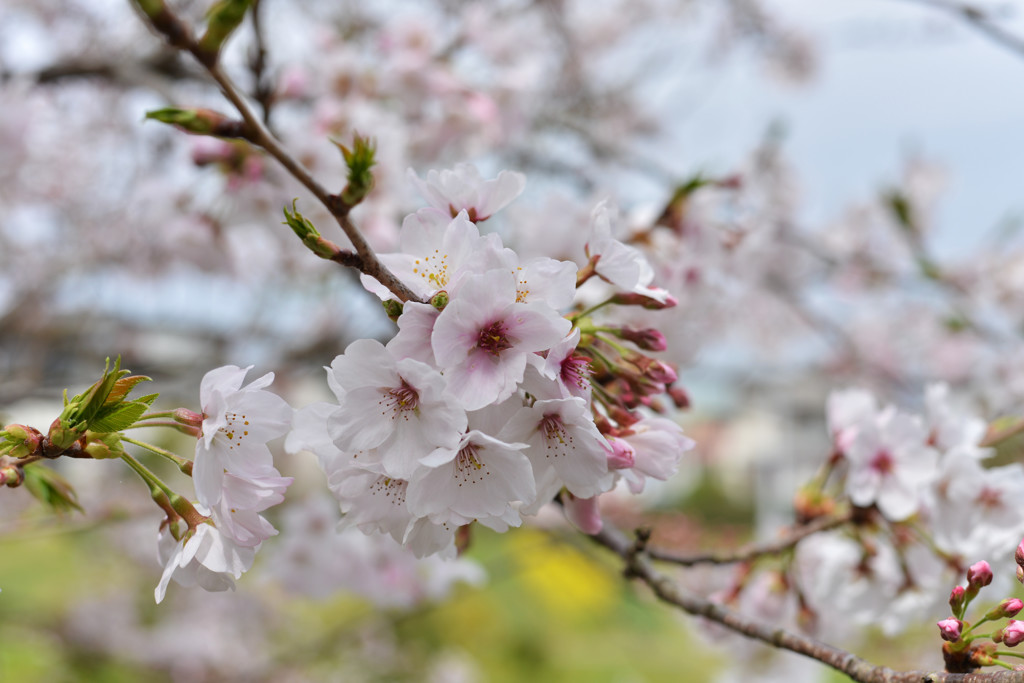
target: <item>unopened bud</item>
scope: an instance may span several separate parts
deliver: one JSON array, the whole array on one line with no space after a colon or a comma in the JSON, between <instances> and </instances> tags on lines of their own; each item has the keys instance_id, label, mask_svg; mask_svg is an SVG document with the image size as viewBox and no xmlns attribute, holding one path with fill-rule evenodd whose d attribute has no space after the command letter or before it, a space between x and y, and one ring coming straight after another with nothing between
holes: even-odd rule
<instances>
[{"instance_id":1,"label":"unopened bud","mask_svg":"<svg viewBox=\"0 0 1024 683\"><path fill-rule=\"evenodd\" d=\"M0 466L0 485L5 485L12 488L19 486L24 480L23 469L15 465L7 465L5 466Z\"/></svg>"},{"instance_id":2,"label":"unopened bud","mask_svg":"<svg viewBox=\"0 0 1024 683\"><path fill-rule=\"evenodd\" d=\"M660 310L676 306L678 302L672 295L666 294L663 301L641 294L633 292L626 293L618 293L611 298L611 303L619 305L638 305L649 310Z\"/></svg>"},{"instance_id":3,"label":"unopened bud","mask_svg":"<svg viewBox=\"0 0 1024 683\"><path fill-rule=\"evenodd\" d=\"M684 388L677 386L668 387L667 393L677 408L685 410L690 408L691 404L689 396Z\"/></svg>"},{"instance_id":4,"label":"unopened bud","mask_svg":"<svg viewBox=\"0 0 1024 683\"><path fill-rule=\"evenodd\" d=\"M612 437L607 439L609 450L607 454L608 468L613 470L628 469L633 467L635 463L635 450L624 440Z\"/></svg>"},{"instance_id":5,"label":"unopened bud","mask_svg":"<svg viewBox=\"0 0 1024 683\"><path fill-rule=\"evenodd\" d=\"M145 118L154 120L173 125L190 134L209 135L225 138L246 138L248 133L248 128L244 121L230 118L216 111L204 108L188 109L175 108L171 107L147 112Z\"/></svg>"},{"instance_id":6,"label":"unopened bud","mask_svg":"<svg viewBox=\"0 0 1024 683\"><path fill-rule=\"evenodd\" d=\"M949 600L949 604L954 614L957 615L962 616L964 608L966 604L966 597L964 587L958 585L952 589Z\"/></svg>"},{"instance_id":7,"label":"unopened bud","mask_svg":"<svg viewBox=\"0 0 1024 683\"><path fill-rule=\"evenodd\" d=\"M179 408L173 411L173 418L175 422L187 426L201 429L204 418L202 414L183 408Z\"/></svg>"},{"instance_id":8,"label":"unopened bud","mask_svg":"<svg viewBox=\"0 0 1024 683\"><path fill-rule=\"evenodd\" d=\"M993 573L989 564L985 561L979 561L970 567L967 572L968 588L974 587L975 591L980 588L989 585L993 579Z\"/></svg>"},{"instance_id":9,"label":"unopened bud","mask_svg":"<svg viewBox=\"0 0 1024 683\"><path fill-rule=\"evenodd\" d=\"M962 622L958 619L952 617L936 622L940 632L941 639L951 642L956 642L960 640L963 626Z\"/></svg>"},{"instance_id":10,"label":"unopened bud","mask_svg":"<svg viewBox=\"0 0 1024 683\"><path fill-rule=\"evenodd\" d=\"M1018 546L1015 552L1015 560L1018 565L1024 566L1024 539Z\"/></svg>"},{"instance_id":11,"label":"unopened bud","mask_svg":"<svg viewBox=\"0 0 1024 683\"><path fill-rule=\"evenodd\" d=\"M207 20L207 28L198 45L201 51L210 55L216 55L222 46L243 20L252 0L221 0L209 10Z\"/></svg>"},{"instance_id":12,"label":"unopened bud","mask_svg":"<svg viewBox=\"0 0 1024 683\"><path fill-rule=\"evenodd\" d=\"M592 535L600 532L603 526L597 502L597 496L584 499L575 497L570 493L565 495L564 504L565 514L571 523L584 533Z\"/></svg>"},{"instance_id":13,"label":"unopened bud","mask_svg":"<svg viewBox=\"0 0 1024 683\"><path fill-rule=\"evenodd\" d=\"M5 454L15 458L23 458L35 454L41 445L42 435L38 430L28 426L17 424L12 424L6 426L0 433L0 454Z\"/></svg>"},{"instance_id":14,"label":"unopened bud","mask_svg":"<svg viewBox=\"0 0 1024 683\"><path fill-rule=\"evenodd\" d=\"M433 295L429 301L430 305L439 311L443 311L448 304L449 300L449 296L447 292L442 290Z\"/></svg>"},{"instance_id":15,"label":"unopened bud","mask_svg":"<svg viewBox=\"0 0 1024 683\"><path fill-rule=\"evenodd\" d=\"M342 153L345 163L349 170L347 185L340 194L341 200L350 208L360 203L363 199L373 188L374 180L371 169L375 164L376 143L373 139L355 134L351 149L337 142L333 142Z\"/></svg>"},{"instance_id":16,"label":"unopened bud","mask_svg":"<svg viewBox=\"0 0 1024 683\"><path fill-rule=\"evenodd\" d=\"M393 322L397 322L398 318L402 315L404 308L402 303L393 299L387 299L382 302L382 304L386 314Z\"/></svg>"},{"instance_id":17,"label":"unopened bud","mask_svg":"<svg viewBox=\"0 0 1024 683\"><path fill-rule=\"evenodd\" d=\"M617 336L633 343L642 350L658 352L666 350L667 346L667 342L665 337L659 330L652 328L636 329L628 327L623 327L616 332Z\"/></svg>"},{"instance_id":18,"label":"unopened bud","mask_svg":"<svg viewBox=\"0 0 1024 683\"><path fill-rule=\"evenodd\" d=\"M1015 617L1024 607L1024 602L1016 598L1004 599L997 607L995 607L986 614L986 619L991 620L995 620L1003 618Z\"/></svg>"},{"instance_id":19,"label":"unopened bud","mask_svg":"<svg viewBox=\"0 0 1024 683\"><path fill-rule=\"evenodd\" d=\"M1008 647L1013 647L1024 641L1024 621L1019 621L1011 619L1000 633L1002 644Z\"/></svg>"},{"instance_id":20,"label":"unopened bud","mask_svg":"<svg viewBox=\"0 0 1024 683\"><path fill-rule=\"evenodd\" d=\"M111 433L99 434L87 431L85 436L86 440L85 451L90 456L95 459L102 459L119 458L124 451L121 445L120 435L117 433Z\"/></svg>"}]
</instances>

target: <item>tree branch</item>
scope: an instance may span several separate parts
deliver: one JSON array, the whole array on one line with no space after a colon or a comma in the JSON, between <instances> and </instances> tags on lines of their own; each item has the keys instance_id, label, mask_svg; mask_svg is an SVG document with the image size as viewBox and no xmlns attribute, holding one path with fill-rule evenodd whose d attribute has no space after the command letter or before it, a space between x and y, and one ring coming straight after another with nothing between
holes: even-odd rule
<instances>
[{"instance_id":1,"label":"tree branch","mask_svg":"<svg viewBox=\"0 0 1024 683\"><path fill-rule=\"evenodd\" d=\"M597 543L611 550L624 561L626 576L638 579L649 586L660 600L674 606L691 615L703 617L749 638L814 659L846 675L859 683L1024 683L1024 672L1003 670L965 674L917 671L899 671L875 665L848 652L822 642L738 614L708 600L686 592L670 579L655 569L651 558L645 549L645 536L640 535L635 543L621 532L605 522L603 530L590 537Z\"/></svg>"},{"instance_id":2,"label":"tree branch","mask_svg":"<svg viewBox=\"0 0 1024 683\"><path fill-rule=\"evenodd\" d=\"M237 86L221 67L217 54L211 54L202 49L189 30L166 6L162 6L160 13L155 16L148 15L151 26L173 46L188 52L201 64L220 87L222 92L240 114L245 124L244 139L262 148L278 161L289 173L312 193L331 213L352 244L359 259L358 269L377 280L402 301L421 301L414 293L381 263L358 228L349 220L348 213L353 207L338 196L327 191L296 158L289 153L255 113Z\"/></svg>"},{"instance_id":3,"label":"tree branch","mask_svg":"<svg viewBox=\"0 0 1024 683\"><path fill-rule=\"evenodd\" d=\"M795 527L785 537L766 543L753 543L731 550L689 554L678 554L654 548L645 548L645 554L652 559L687 566L706 564L729 564L750 561L760 557L780 554L793 548L803 539L814 534L842 526L853 520L853 509L843 514L833 517L822 517L807 524Z\"/></svg>"}]
</instances>

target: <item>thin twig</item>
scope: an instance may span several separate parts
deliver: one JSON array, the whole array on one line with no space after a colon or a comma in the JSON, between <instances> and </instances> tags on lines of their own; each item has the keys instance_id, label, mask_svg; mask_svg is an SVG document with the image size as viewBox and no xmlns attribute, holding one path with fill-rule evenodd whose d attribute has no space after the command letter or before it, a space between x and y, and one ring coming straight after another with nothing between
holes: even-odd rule
<instances>
[{"instance_id":1,"label":"thin twig","mask_svg":"<svg viewBox=\"0 0 1024 683\"><path fill-rule=\"evenodd\" d=\"M1004 29L989 19L985 11L969 4L942 0L906 0L915 3L946 12L961 20L967 25L991 39L995 42L1020 56L1024 57L1024 39Z\"/></svg>"},{"instance_id":2,"label":"thin twig","mask_svg":"<svg viewBox=\"0 0 1024 683\"><path fill-rule=\"evenodd\" d=\"M246 128L240 135L250 142L262 148L278 161L289 173L312 193L332 214L352 244L359 259L358 269L377 280L402 301L421 301L418 297L387 268L377 257L358 228L351 222L348 215L353 206L326 190L296 158L290 154L256 114L237 86L221 67L217 54L212 54L202 49L185 24L167 8L163 7L160 14L150 17L150 23L171 45L188 52L204 67L242 117Z\"/></svg>"},{"instance_id":3,"label":"thin twig","mask_svg":"<svg viewBox=\"0 0 1024 683\"><path fill-rule=\"evenodd\" d=\"M780 554L791 549L808 536L842 526L853 519L853 509L845 513L834 517L823 517L793 529L785 536L772 542L762 543L753 543L736 549L684 555L648 547L644 553L653 559L686 566L705 564L729 564L750 561L760 557Z\"/></svg>"},{"instance_id":4,"label":"thin twig","mask_svg":"<svg viewBox=\"0 0 1024 683\"><path fill-rule=\"evenodd\" d=\"M643 544L631 541L625 534L606 523L602 531L590 538L622 558L627 576L637 579L648 585L659 599L695 616L700 616L717 623L735 632L770 645L812 658L846 675L859 683L1024 683L1024 672L1010 671L998 671L964 674L918 671L899 671L875 665L850 653L830 645L736 613L705 599L687 592L653 567L652 559L645 550Z\"/></svg>"},{"instance_id":5,"label":"thin twig","mask_svg":"<svg viewBox=\"0 0 1024 683\"><path fill-rule=\"evenodd\" d=\"M253 77L253 97L260 104L262 111L262 120L269 130L273 130L271 123L271 115L274 98L273 85L266 71L267 53L261 18L261 12L263 5L260 0L253 0L251 11L252 24L254 35L254 42L250 56L249 64Z\"/></svg>"}]
</instances>

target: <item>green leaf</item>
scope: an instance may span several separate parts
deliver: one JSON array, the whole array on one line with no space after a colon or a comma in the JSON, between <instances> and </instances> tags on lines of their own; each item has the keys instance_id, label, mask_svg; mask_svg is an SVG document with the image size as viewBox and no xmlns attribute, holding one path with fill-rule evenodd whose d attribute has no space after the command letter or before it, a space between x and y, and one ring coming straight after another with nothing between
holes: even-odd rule
<instances>
[{"instance_id":1,"label":"green leaf","mask_svg":"<svg viewBox=\"0 0 1024 683\"><path fill-rule=\"evenodd\" d=\"M148 404L140 402L124 402L104 409L89 422L89 429L94 432L103 433L118 432L126 429L135 424L149 408Z\"/></svg>"},{"instance_id":2,"label":"green leaf","mask_svg":"<svg viewBox=\"0 0 1024 683\"><path fill-rule=\"evenodd\" d=\"M222 0L211 8L208 14L207 29L199 41L199 48L205 52L213 54L218 53L222 46L244 19L245 15L251 4L251 0Z\"/></svg>"},{"instance_id":3,"label":"green leaf","mask_svg":"<svg viewBox=\"0 0 1024 683\"><path fill-rule=\"evenodd\" d=\"M25 477L24 484L32 495L58 513L62 514L74 510L83 511L77 501L77 497L70 483L50 468L41 465L34 464L23 467Z\"/></svg>"}]
</instances>

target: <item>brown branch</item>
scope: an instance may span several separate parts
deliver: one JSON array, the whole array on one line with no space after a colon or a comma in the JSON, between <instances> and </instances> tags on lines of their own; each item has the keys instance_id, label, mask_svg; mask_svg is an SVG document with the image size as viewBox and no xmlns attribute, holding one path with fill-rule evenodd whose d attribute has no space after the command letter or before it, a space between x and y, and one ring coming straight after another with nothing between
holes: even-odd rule
<instances>
[{"instance_id":1,"label":"brown branch","mask_svg":"<svg viewBox=\"0 0 1024 683\"><path fill-rule=\"evenodd\" d=\"M203 50L182 21L164 6L157 17L149 17L151 25L172 45L188 52L204 67L239 113L247 126L246 139L270 154L297 180L311 192L331 213L352 244L359 259L358 269L377 280L402 301L421 301L414 293L381 263L361 232L349 219L348 214L353 207L338 196L327 191L296 158L289 153L255 113L237 86L222 69L217 55Z\"/></svg>"},{"instance_id":2,"label":"brown branch","mask_svg":"<svg viewBox=\"0 0 1024 683\"><path fill-rule=\"evenodd\" d=\"M807 524L796 527L783 537L771 542L763 543L752 543L735 549L682 555L653 548L646 548L644 553L652 559L687 566L703 564L729 564L750 561L760 557L780 554L791 549L808 536L845 525L853 519L853 509L843 514L832 517L822 517Z\"/></svg>"},{"instance_id":3,"label":"brown branch","mask_svg":"<svg viewBox=\"0 0 1024 683\"><path fill-rule=\"evenodd\" d=\"M705 599L687 592L653 567L652 560L644 549L644 536L639 537L637 542L633 542L620 531L606 523L602 531L590 538L612 551L624 561L626 576L640 580L649 586L659 599L692 615L703 617L749 638L814 659L846 675L859 683L1024 683L1024 672L1003 670L965 674L917 671L899 671L875 665L850 653L830 645L736 613Z\"/></svg>"},{"instance_id":4,"label":"brown branch","mask_svg":"<svg viewBox=\"0 0 1024 683\"><path fill-rule=\"evenodd\" d=\"M261 11L262 5L260 0L253 0L251 12L252 25L254 34L254 43L250 54L249 65L254 80L253 91L253 97L260 104L262 111L262 120L267 127L272 130L271 121L271 113L274 100L274 89L266 71L267 51L265 45L265 40L261 18Z\"/></svg>"}]
</instances>

